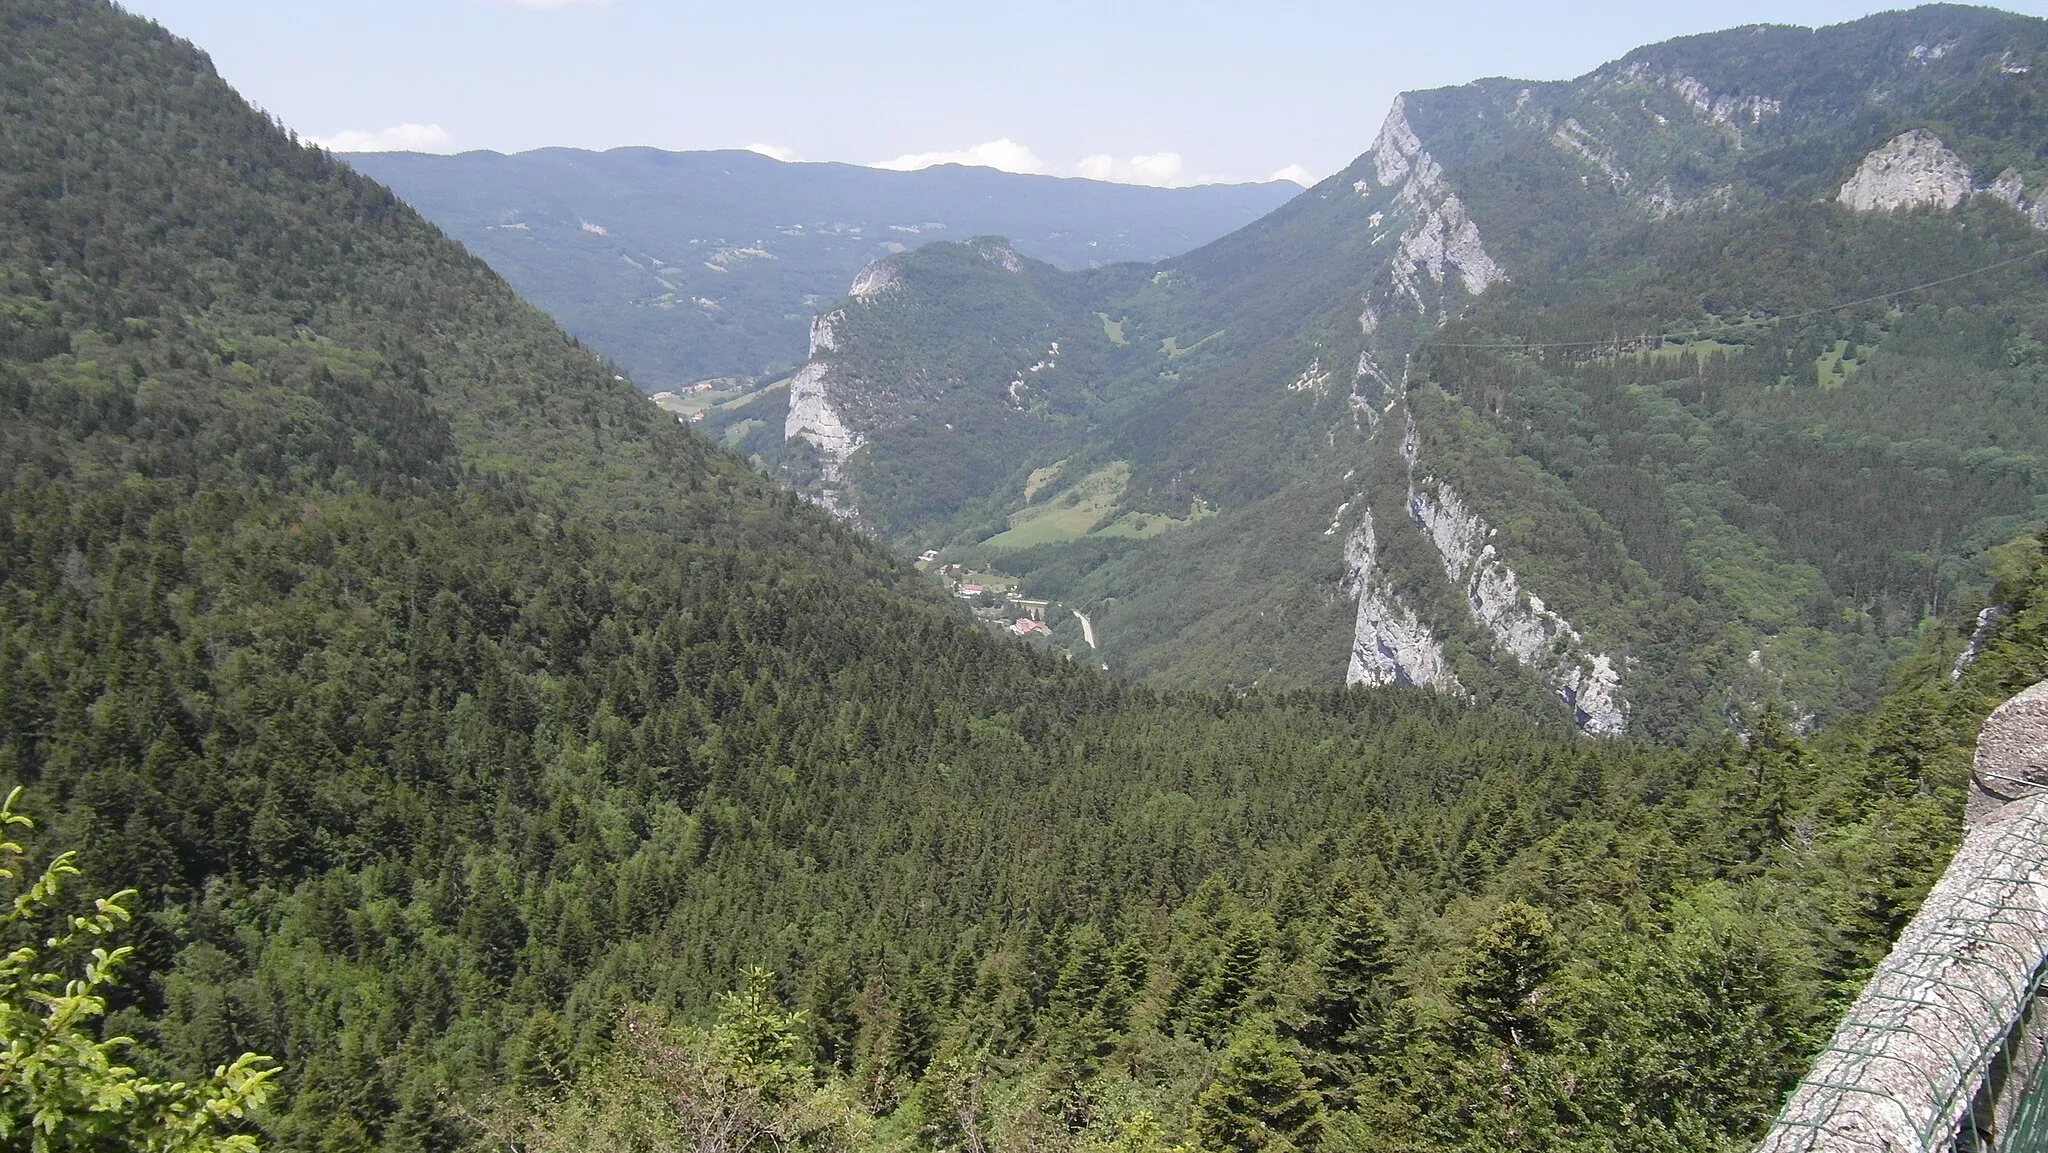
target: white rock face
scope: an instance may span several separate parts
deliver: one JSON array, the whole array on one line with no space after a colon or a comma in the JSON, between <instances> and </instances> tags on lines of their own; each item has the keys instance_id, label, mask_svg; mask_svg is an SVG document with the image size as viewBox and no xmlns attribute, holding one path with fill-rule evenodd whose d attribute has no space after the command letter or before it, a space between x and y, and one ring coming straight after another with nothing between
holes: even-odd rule
<instances>
[{"instance_id":1,"label":"white rock face","mask_svg":"<svg viewBox=\"0 0 2048 1153\"><path fill-rule=\"evenodd\" d=\"M1359 599L1346 683L1379 686L1395 684L1428 686L1442 692L1463 692L1448 665L1441 644L1384 580L1374 581L1377 543L1370 509L1346 544L1347 573L1342 587Z\"/></svg>"},{"instance_id":2,"label":"white rock face","mask_svg":"<svg viewBox=\"0 0 2048 1153\"><path fill-rule=\"evenodd\" d=\"M851 283L849 294L856 299L872 297L896 286L900 280L894 261L887 256L869 263L858 272Z\"/></svg>"},{"instance_id":3,"label":"white rock face","mask_svg":"<svg viewBox=\"0 0 2048 1153\"><path fill-rule=\"evenodd\" d=\"M969 242L970 249L978 256L1010 272L1020 271L1022 267L1022 257L1005 241L981 239Z\"/></svg>"},{"instance_id":4,"label":"white rock face","mask_svg":"<svg viewBox=\"0 0 2048 1153\"><path fill-rule=\"evenodd\" d=\"M1392 187L1411 172L1411 159L1418 156L1426 157L1421 142L1405 119L1405 98L1397 96L1376 138L1368 150L1374 159L1375 177L1381 187Z\"/></svg>"},{"instance_id":5,"label":"white rock face","mask_svg":"<svg viewBox=\"0 0 2048 1153\"><path fill-rule=\"evenodd\" d=\"M1865 157L1855 174L1841 187L1838 200L1855 211L1893 210L1916 206L1952 208L1972 191L1972 174L1965 162L1928 131L1916 129L1897 136Z\"/></svg>"},{"instance_id":6,"label":"white rock face","mask_svg":"<svg viewBox=\"0 0 2048 1153\"><path fill-rule=\"evenodd\" d=\"M1992 195L2006 202L2026 216L2035 228L2048 230L2048 202L2041 199L2029 201L2024 198L2024 181L2016 169L2007 168L1986 190Z\"/></svg>"},{"instance_id":7,"label":"white rock face","mask_svg":"<svg viewBox=\"0 0 2048 1153\"><path fill-rule=\"evenodd\" d=\"M1608 655L1584 653L1583 636L1565 619L1521 588L1517 574L1487 541L1495 532L1445 483L1426 481L1411 490L1408 511L1439 552L1448 579L1465 593L1470 612L1500 647L1545 677L1562 700L1574 709L1574 718L1585 732L1601 735L1619 734L1626 728L1626 711L1619 699L1619 678Z\"/></svg>"},{"instance_id":8,"label":"white rock face","mask_svg":"<svg viewBox=\"0 0 2048 1153\"><path fill-rule=\"evenodd\" d=\"M1552 137L1553 143L1601 171L1611 185L1618 188L1628 184L1631 176L1619 163L1611 151L1602 146L1599 140L1575 119L1568 117Z\"/></svg>"},{"instance_id":9,"label":"white rock face","mask_svg":"<svg viewBox=\"0 0 2048 1153\"><path fill-rule=\"evenodd\" d=\"M1295 392L1313 391L1318 397L1327 395L1331 381L1331 373L1324 368L1319 357L1315 357L1301 375L1287 386L1289 391Z\"/></svg>"},{"instance_id":10,"label":"white rock face","mask_svg":"<svg viewBox=\"0 0 2048 1153\"><path fill-rule=\"evenodd\" d=\"M817 501L835 515L845 517L857 515L842 486L843 467L847 459L862 445L864 438L847 424L829 396L831 377L829 365L819 358L837 347L836 325L846 315L841 310L813 318L810 342L810 359L791 380L788 411L784 432L785 440L801 438L815 446L822 459L825 485Z\"/></svg>"},{"instance_id":11,"label":"white rock face","mask_svg":"<svg viewBox=\"0 0 2048 1153\"><path fill-rule=\"evenodd\" d=\"M1420 275L1426 273L1437 285L1444 283L1447 267L1455 267L1466 292L1479 296L1495 283L1505 279L1504 272L1483 248L1478 229L1455 194L1445 194L1440 202L1425 209L1415 223L1403 234L1395 256L1393 270L1396 288L1422 306L1425 300L1420 291Z\"/></svg>"},{"instance_id":12,"label":"white rock face","mask_svg":"<svg viewBox=\"0 0 2048 1153\"><path fill-rule=\"evenodd\" d=\"M1424 149L1405 117L1405 100L1397 97L1370 151L1379 187L1397 190L1395 206L1411 218L1397 245L1392 265L1396 291L1411 298L1418 307L1426 307L1421 278L1425 276L1441 287L1450 269L1455 269L1466 292L1476 296L1506 278L1502 269L1485 250L1478 229L1460 200L1445 184L1441 167Z\"/></svg>"},{"instance_id":13,"label":"white rock face","mask_svg":"<svg viewBox=\"0 0 2048 1153\"><path fill-rule=\"evenodd\" d=\"M1449 581L1463 592L1473 617L1518 663L1537 671L1572 710L1575 722L1588 734L1615 735L1626 730L1626 708L1620 698L1620 680L1609 655L1586 652L1583 636L1562 616L1546 607L1541 598L1524 592L1515 573L1489 541L1496 533L1448 484L1427 479L1416 481L1414 470L1420 451L1419 434L1411 414L1399 449L1410 470L1408 513L1436 548Z\"/></svg>"},{"instance_id":14,"label":"white rock face","mask_svg":"<svg viewBox=\"0 0 2048 1153\"><path fill-rule=\"evenodd\" d=\"M1616 85L1623 86L1639 84L1664 88L1674 93L1698 115L1714 124L1737 128L1745 124L1753 126L1782 111L1782 101L1761 95L1735 96L1716 95L1708 85L1694 77L1682 73L1656 74L1648 64L1637 63L1622 69L1616 76Z\"/></svg>"}]
</instances>

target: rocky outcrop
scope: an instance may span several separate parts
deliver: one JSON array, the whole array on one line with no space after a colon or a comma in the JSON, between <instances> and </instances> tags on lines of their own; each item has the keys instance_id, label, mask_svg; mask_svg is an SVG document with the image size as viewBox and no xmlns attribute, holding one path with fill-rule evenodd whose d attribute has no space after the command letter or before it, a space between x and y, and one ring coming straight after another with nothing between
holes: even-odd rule
<instances>
[{"instance_id":1,"label":"rocky outcrop","mask_svg":"<svg viewBox=\"0 0 2048 1153\"><path fill-rule=\"evenodd\" d=\"M1008 241L999 238L977 237L966 242L966 246L978 257L1009 272L1019 272L1023 266L1022 259Z\"/></svg>"},{"instance_id":2,"label":"rocky outcrop","mask_svg":"<svg viewBox=\"0 0 2048 1153\"><path fill-rule=\"evenodd\" d=\"M1988 718L1980 734L1973 761L1967 816L1972 826L1995 822L2008 807L2027 800L2048 796L2048 681L2035 685L2002 703Z\"/></svg>"},{"instance_id":3,"label":"rocky outcrop","mask_svg":"<svg viewBox=\"0 0 2048 1153\"><path fill-rule=\"evenodd\" d=\"M1551 138L1554 144L1600 170L1611 185L1617 188L1625 187L1630 181L1630 174L1619 163L1612 151L1602 146L1595 136L1573 118L1567 118Z\"/></svg>"},{"instance_id":4,"label":"rocky outcrop","mask_svg":"<svg viewBox=\"0 0 2048 1153\"><path fill-rule=\"evenodd\" d=\"M1517 573L1499 555L1491 540L1497 534L1445 481L1416 477L1421 448L1419 431L1411 413L1399 448L1409 473L1408 514L1438 552L1447 580L1462 592L1472 616L1498 647L1543 678L1570 709L1579 728L1591 734L1614 735L1625 731L1628 713L1620 695L1620 679L1610 655L1589 651L1581 634L1571 623L1521 587Z\"/></svg>"},{"instance_id":5,"label":"rocky outcrop","mask_svg":"<svg viewBox=\"0 0 2048 1153\"><path fill-rule=\"evenodd\" d=\"M1357 597L1358 605L1346 684L1377 686L1398 684L1425 686L1448 692L1463 692L1449 666L1441 644L1376 570L1378 544L1369 508L1346 544L1344 590Z\"/></svg>"},{"instance_id":6,"label":"rocky outcrop","mask_svg":"<svg viewBox=\"0 0 2048 1153\"><path fill-rule=\"evenodd\" d=\"M2007 203L2027 217L2036 229L2048 230L2048 201L2038 198L2028 201L2023 177L2016 169L2007 168L1984 190L1993 196Z\"/></svg>"},{"instance_id":7,"label":"rocky outcrop","mask_svg":"<svg viewBox=\"0 0 2048 1153\"><path fill-rule=\"evenodd\" d=\"M1755 125L1782 111L1782 103L1774 98L1758 95L1723 95L1715 93L1707 83L1681 71L1660 72L1648 63L1639 61L1619 68L1611 73L1611 85L1617 89L1641 88L1660 89L1673 93L1699 118L1718 125Z\"/></svg>"},{"instance_id":8,"label":"rocky outcrop","mask_svg":"<svg viewBox=\"0 0 2048 1153\"><path fill-rule=\"evenodd\" d=\"M802 439L815 446L821 459L823 482L814 499L835 515L850 518L857 514L842 482L845 462L864 442L860 434L849 426L831 399L832 374L824 355L837 349L836 325L846 317L842 309L813 318L808 361L791 380L784 432L784 440Z\"/></svg>"},{"instance_id":9,"label":"rocky outcrop","mask_svg":"<svg viewBox=\"0 0 2048 1153\"><path fill-rule=\"evenodd\" d=\"M1313 392L1319 397L1328 395L1332 374L1323 367L1320 356L1313 358L1309 366L1293 381L1287 387L1290 392Z\"/></svg>"},{"instance_id":10,"label":"rocky outcrop","mask_svg":"<svg viewBox=\"0 0 2048 1153\"><path fill-rule=\"evenodd\" d=\"M1517 573L1498 554L1490 539L1496 532L1466 506L1449 484L1425 480L1409 492L1409 512L1441 556L1447 578L1463 592L1473 617L1501 649L1543 677L1572 710L1576 723L1589 734L1614 735L1626 730L1626 712L1619 696L1619 676L1609 655L1587 652L1582 636L1571 623L1521 587Z\"/></svg>"},{"instance_id":11,"label":"rocky outcrop","mask_svg":"<svg viewBox=\"0 0 2048 1153\"><path fill-rule=\"evenodd\" d=\"M1507 277L1501 267L1484 248L1478 229L1461 200L1447 186L1441 166L1429 155L1407 121L1405 99L1397 97L1369 153L1373 163L1373 178L1379 189L1394 191L1392 209L1408 219L1397 243L1391 264L1395 291L1427 312L1430 302L1423 292L1423 277L1440 288L1453 271L1466 294L1478 295ZM1354 186L1363 196L1374 192L1364 179Z\"/></svg>"},{"instance_id":12,"label":"rocky outcrop","mask_svg":"<svg viewBox=\"0 0 2048 1153\"><path fill-rule=\"evenodd\" d=\"M849 295L857 299L873 297L897 286L900 281L900 276L895 263L889 256L870 262L856 274L849 288Z\"/></svg>"},{"instance_id":13,"label":"rocky outcrop","mask_svg":"<svg viewBox=\"0 0 2048 1153\"><path fill-rule=\"evenodd\" d=\"M1963 651L1959 653L1952 665L1950 673L1951 682L1959 681L1968 667L1975 662L1997 624L2010 610L2004 605L1993 605L1985 608L1977 615L1973 632Z\"/></svg>"},{"instance_id":14,"label":"rocky outcrop","mask_svg":"<svg viewBox=\"0 0 2048 1153\"><path fill-rule=\"evenodd\" d=\"M1972 174L1966 163L1931 133L1921 128L1900 134L1864 157L1855 174L1841 186L1838 201L1855 211L1887 211L1920 206L1952 208L1972 191Z\"/></svg>"}]
</instances>

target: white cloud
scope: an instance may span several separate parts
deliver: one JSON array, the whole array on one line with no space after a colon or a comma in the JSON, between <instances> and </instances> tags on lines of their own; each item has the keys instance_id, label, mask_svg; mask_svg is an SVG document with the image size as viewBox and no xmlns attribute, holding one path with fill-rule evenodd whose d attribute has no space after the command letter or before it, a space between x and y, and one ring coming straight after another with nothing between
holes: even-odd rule
<instances>
[{"instance_id":1,"label":"white cloud","mask_svg":"<svg viewBox=\"0 0 2048 1153\"><path fill-rule=\"evenodd\" d=\"M1268 181L1288 181L1305 188L1312 186L1317 179L1311 171L1303 165L1297 163L1288 165L1274 172L1268 177Z\"/></svg>"},{"instance_id":2,"label":"white cloud","mask_svg":"<svg viewBox=\"0 0 2048 1153\"><path fill-rule=\"evenodd\" d=\"M453 150L454 137L438 124L420 124L406 123L376 131L346 130L329 137L308 136L307 140L331 151L339 153L405 151L445 153Z\"/></svg>"},{"instance_id":3,"label":"white cloud","mask_svg":"<svg viewBox=\"0 0 2048 1153\"><path fill-rule=\"evenodd\" d=\"M1187 170L1184 158L1176 152L1165 151L1120 159L1106 154L1089 155L1077 162L1072 169L1074 175L1089 179L1166 187L1176 187L1213 182L1213 177L1192 175Z\"/></svg>"},{"instance_id":4,"label":"white cloud","mask_svg":"<svg viewBox=\"0 0 2048 1153\"><path fill-rule=\"evenodd\" d=\"M801 160L800 155L792 148L762 143L748 144L745 150L786 163L793 163Z\"/></svg>"},{"instance_id":5,"label":"white cloud","mask_svg":"<svg viewBox=\"0 0 2048 1153\"><path fill-rule=\"evenodd\" d=\"M1007 138L1003 138L957 151L938 151L909 154L890 160L872 163L870 167L900 171L911 171L943 164L958 164L993 168L1014 173L1045 174L1049 169L1030 149Z\"/></svg>"},{"instance_id":6,"label":"white cloud","mask_svg":"<svg viewBox=\"0 0 2048 1153\"><path fill-rule=\"evenodd\" d=\"M1131 173L1130 182L1163 186L1171 186L1188 182L1183 179L1184 162L1181 156L1174 152L1162 152L1153 154L1134 156L1127 162Z\"/></svg>"}]
</instances>

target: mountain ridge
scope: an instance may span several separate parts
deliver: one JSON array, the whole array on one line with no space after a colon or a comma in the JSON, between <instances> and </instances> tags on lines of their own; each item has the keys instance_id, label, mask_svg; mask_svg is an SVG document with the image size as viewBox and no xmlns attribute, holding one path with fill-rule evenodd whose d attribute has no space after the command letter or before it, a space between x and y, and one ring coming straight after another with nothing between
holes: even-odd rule
<instances>
[{"instance_id":1,"label":"mountain ridge","mask_svg":"<svg viewBox=\"0 0 2048 1153\"><path fill-rule=\"evenodd\" d=\"M652 392L719 376L760 376L800 362L805 321L819 298L835 297L870 257L929 238L1006 231L1032 253L1069 267L1165 256L1250 220L1299 191L1285 182L1164 189L947 164L907 173L834 162L785 162L744 150L677 152L635 146L602 151L552 147L513 154L475 151L445 156L415 153L350 153L345 161L388 184L582 337L591 341Z\"/></svg>"},{"instance_id":2,"label":"mountain ridge","mask_svg":"<svg viewBox=\"0 0 2048 1153\"><path fill-rule=\"evenodd\" d=\"M1684 248L1752 220L1808 243L1907 243L1884 215L1915 202L1917 181L1949 189L1928 202L1974 219L1963 195L2004 202L2031 224L2047 170L2033 132L2048 24L1986 9L1935 6L1820 29L1756 26L1647 46L1568 82L1487 81L1399 96L1371 148L1352 164L1252 226L1143 271L1021 275L988 265L971 291L950 280L947 295L1000 322L951 326L967 356L952 356L946 327L926 322L919 278L949 256L916 252L884 259L893 295L851 297L829 314L834 345L813 350L803 419L784 421L786 475L800 485L830 469L836 506L911 550L939 546L944 561L1011 564L1037 597L1113 601L1140 635L1098 618L1112 664L1184 684L1310 683L1330 677L1331 656L1267 642L1276 612L1328 637L1339 630L1332 597L1376 589L1348 631L1348 677L1416 679L1381 653L1478 625L1466 657L1430 656L1429 667L1522 695L1467 663L1491 647L1600 732L1621 728L1628 668L1649 640L1621 618L1588 630L1576 612L1666 595L1597 512L1570 495L1548 498L1556 539L1453 545L1451 540L1528 519L1501 496L1542 490L1544 469L1479 488L1429 464L1440 448L1466 458L1456 423L1410 433L1406 395L1441 384L1416 375L1408 359L1454 319L1512 301L1516 327L1488 338L1505 344L1595 341L1634 354L1649 333L1720 326L1737 352L1778 338L1740 325L1739 294L1655 286L1644 253L1699 264ZM1063 458L1130 461L1130 485L1115 507L1126 514L1185 519L1193 507L1223 515L1148 541L999 558L973 546L1029 507L1023 480ZM1273 518L1247 510L1292 489L1291 504L1339 511L1289 513L1300 542L1265 554L1282 579L1197 556ZM847 420L821 461L804 422L874 382L926 381L925 401ZM1841 293L1807 269L1763 316L1898 288L1902 279L1865 260L1836 268L1863 290ZM1927 176L1934 151L1905 165L1901 184L1859 194L1856 172L1915 131L1939 142L1957 176ZM1793 643L1794 694L1828 713L1849 689L1813 652L1846 643L1820 634ZM1003 407L990 451L929 429L905 442L921 418L952 425L970 395ZM1134 567L1148 550L1215 573L1150 589ZM1531 571L1578 574L1591 553L1619 580L1590 599ZM1446 579L1469 604L1424 631L1418 606ZM1364 553L1401 558L1408 525L1435 544L1375 578L1357 570ZM1944 551L1938 592L1917 610L1887 609L1883 633L1946 599L1946 584L1970 581ZM1415 484L1391 477L1375 501L1348 479L1403 458ZM1728 664L1717 675L1739 696L1787 691ZM1755 557L1776 582L1809 582L1771 557L1797 542L1764 542ZM1023 375L1056 341L1075 379ZM863 472L934 477L926 488L862 484ZM1540 461L1517 437L1492 434L1497 451ZM955 479L961 457L980 462L981 488ZM1534 649L1554 642L1570 651L1554 672ZM1654 719L1655 727L1712 725L1705 705L1691 720ZM1947 539L1987 547L1964 519ZM1499 617L1489 597L1538 603ZM1916 239L1928 268L1957 265ZM1874 633L1854 662L1884 662ZM1440 505L1466 530L1434 530ZM1589 714L1573 700L1589 692L1606 703Z\"/></svg>"}]
</instances>

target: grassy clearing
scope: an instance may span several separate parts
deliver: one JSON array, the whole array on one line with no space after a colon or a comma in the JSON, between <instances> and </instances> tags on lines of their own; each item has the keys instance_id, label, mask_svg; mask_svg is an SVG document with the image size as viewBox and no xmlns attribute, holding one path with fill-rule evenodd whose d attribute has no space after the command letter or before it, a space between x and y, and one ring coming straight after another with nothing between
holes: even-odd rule
<instances>
[{"instance_id":1,"label":"grassy clearing","mask_svg":"<svg viewBox=\"0 0 2048 1153\"><path fill-rule=\"evenodd\" d=\"M1176 337L1168 337L1162 341L1160 351L1170 359L1175 359L1189 354L1202 346L1223 336L1226 330L1219 329L1185 347L1181 347Z\"/></svg>"},{"instance_id":2,"label":"grassy clearing","mask_svg":"<svg viewBox=\"0 0 2048 1153\"><path fill-rule=\"evenodd\" d=\"M1096 312L1105 334L1112 344L1119 347L1127 345L1128 341L1123 330L1124 320L1112 320L1106 313Z\"/></svg>"},{"instance_id":3,"label":"grassy clearing","mask_svg":"<svg viewBox=\"0 0 2048 1153\"><path fill-rule=\"evenodd\" d=\"M1051 499L1028 507L1010 515L1008 530L982 541L978 547L1009 550L1088 537L1119 537L1150 538L1216 514L1207 504L1199 501L1186 519L1147 513L1127 512L1118 516L1116 506L1129 482L1130 468L1127 462L1116 461L1084 477ZM1058 465L1035 471L1027 484L1027 497L1055 479Z\"/></svg>"},{"instance_id":4,"label":"grassy clearing","mask_svg":"<svg viewBox=\"0 0 2048 1153\"><path fill-rule=\"evenodd\" d=\"M1010 528L982 542L985 546L998 549L1014 549L1074 539L1087 535L1094 526L1113 510L1129 481L1130 469L1127 462L1116 461L1084 477L1050 500L1020 510L1009 518Z\"/></svg>"},{"instance_id":5,"label":"grassy clearing","mask_svg":"<svg viewBox=\"0 0 2048 1153\"><path fill-rule=\"evenodd\" d=\"M787 386L789 381L785 379L758 389L748 390L743 387L697 392L658 392L650 397L663 410L687 419L699 412L713 410L728 411L749 405L767 393Z\"/></svg>"},{"instance_id":6,"label":"grassy clearing","mask_svg":"<svg viewBox=\"0 0 2048 1153\"><path fill-rule=\"evenodd\" d=\"M1832 389L1840 387L1861 367L1860 349L1853 347L1849 341L1842 340L1816 358L1815 367L1816 379L1821 389Z\"/></svg>"},{"instance_id":7,"label":"grassy clearing","mask_svg":"<svg viewBox=\"0 0 2048 1153\"><path fill-rule=\"evenodd\" d=\"M1727 343L1712 339L1706 339L1680 343L1667 343L1656 349L1643 351L1637 355L1653 360L1675 359L1689 352L1703 356L1713 353L1733 354L1744 350L1747 346Z\"/></svg>"},{"instance_id":8,"label":"grassy clearing","mask_svg":"<svg viewBox=\"0 0 2048 1153\"><path fill-rule=\"evenodd\" d=\"M665 411L688 418L698 413L718 407L724 402L742 396L738 391L722 392L696 392L684 394L668 393L658 393L653 396L655 403Z\"/></svg>"},{"instance_id":9,"label":"grassy clearing","mask_svg":"<svg viewBox=\"0 0 2048 1153\"><path fill-rule=\"evenodd\" d=\"M757 390L747 392L720 403L716 406L722 411L730 411L750 405L768 393L787 388L790 380L784 379Z\"/></svg>"},{"instance_id":10,"label":"grassy clearing","mask_svg":"<svg viewBox=\"0 0 2048 1153\"><path fill-rule=\"evenodd\" d=\"M1215 509L1198 500L1191 514L1185 518L1172 518L1156 514L1130 513L1087 535L1103 537L1123 537L1146 538L1157 536L1174 529L1187 527L1199 521L1216 515Z\"/></svg>"},{"instance_id":11,"label":"grassy clearing","mask_svg":"<svg viewBox=\"0 0 2048 1153\"><path fill-rule=\"evenodd\" d=\"M1027 479L1024 491L1025 500L1029 501L1042 489L1057 478L1066 462L1063 460L1033 471Z\"/></svg>"}]
</instances>

